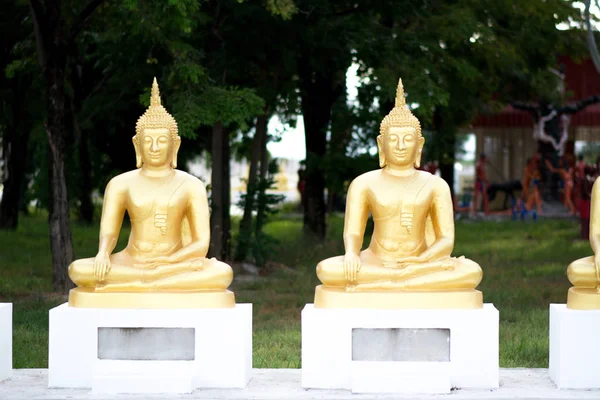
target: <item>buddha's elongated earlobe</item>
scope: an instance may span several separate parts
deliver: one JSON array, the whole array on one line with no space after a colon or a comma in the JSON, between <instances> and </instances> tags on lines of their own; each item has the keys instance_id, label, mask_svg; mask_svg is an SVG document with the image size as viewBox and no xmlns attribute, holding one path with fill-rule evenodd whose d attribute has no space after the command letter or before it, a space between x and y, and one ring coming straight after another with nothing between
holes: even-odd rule
<instances>
[{"instance_id":1,"label":"buddha's elongated earlobe","mask_svg":"<svg viewBox=\"0 0 600 400\"><path fill-rule=\"evenodd\" d=\"M181 139L178 135L174 140L173 147L173 151L171 163L172 168L177 168L177 158L181 143Z\"/></svg>"},{"instance_id":2,"label":"buddha's elongated earlobe","mask_svg":"<svg viewBox=\"0 0 600 400\"><path fill-rule=\"evenodd\" d=\"M382 145L383 140L384 140L382 135L377 136L378 153L379 159L379 164L380 168L384 168L386 164L385 153L384 155L383 147L383 143Z\"/></svg>"},{"instance_id":3,"label":"buddha's elongated earlobe","mask_svg":"<svg viewBox=\"0 0 600 400\"><path fill-rule=\"evenodd\" d=\"M416 159L415 162L415 168L419 169L421 165L422 152L419 150L417 153Z\"/></svg>"},{"instance_id":4,"label":"buddha's elongated earlobe","mask_svg":"<svg viewBox=\"0 0 600 400\"><path fill-rule=\"evenodd\" d=\"M415 162L414 164L416 169L420 168L422 159L422 152L424 144L424 136L423 138L422 136L418 138L418 150L416 156Z\"/></svg>"},{"instance_id":5,"label":"buddha's elongated earlobe","mask_svg":"<svg viewBox=\"0 0 600 400\"><path fill-rule=\"evenodd\" d=\"M135 151L136 163L136 168L140 168L143 164L141 154L141 149L139 148L139 144L138 140L137 135L136 135L132 137L132 141L134 146Z\"/></svg>"}]
</instances>

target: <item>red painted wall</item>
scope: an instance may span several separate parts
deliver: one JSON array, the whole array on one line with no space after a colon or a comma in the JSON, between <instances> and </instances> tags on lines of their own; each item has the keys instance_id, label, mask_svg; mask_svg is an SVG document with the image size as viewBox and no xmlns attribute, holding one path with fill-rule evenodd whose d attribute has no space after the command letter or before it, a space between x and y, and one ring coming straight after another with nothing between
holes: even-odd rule
<instances>
[{"instance_id":1,"label":"red painted wall","mask_svg":"<svg viewBox=\"0 0 600 400\"><path fill-rule=\"evenodd\" d=\"M600 95L600 75L596 70L591 59L586 59L578 63L566 56L560 56L559 63L565 66L565 80L567 93L570 93L569 102L575 102L596 95ZM528 127L533 125L533 120L528 112L513 109L511 106L506 106L501 112L490 115L479 115L472 123L472 127L477 128ZM574 127L583 126L600 126L600 103L588 107L583 111L577 113L571 118L570 125Z\"/></svg>"}]
</instances>

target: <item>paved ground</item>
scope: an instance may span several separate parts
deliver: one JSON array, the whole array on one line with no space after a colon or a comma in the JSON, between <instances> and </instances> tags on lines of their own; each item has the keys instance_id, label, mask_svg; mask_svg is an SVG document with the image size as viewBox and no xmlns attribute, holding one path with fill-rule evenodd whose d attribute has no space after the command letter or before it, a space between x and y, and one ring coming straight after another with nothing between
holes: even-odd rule
<instances>
[{"instance_id":1,"label":"paved ground","mask_svg":"<svg viewBox=\"0 0 600 400\"><path fill-rule=\"evenodd\" d=\"M434 396L420 395L401 396L397 395L354 395L347 391L305 390L301 388L301 374L299 369L253 369L254 376L246 389L221 389L199 390L189 395L135 395L101 396L92 394L89 390L79 389L47 389L47 369L21 369L13 371L13 378L0 383L0 400L35 400L46 399L50 400L107 399L218 399L230 400L240 399L336 399L412 399L435 398L455 400L466 399L600 399L600 390L557 390L548 377L546 369L500 369L501 387L496 390L455 390L449 395L438 395Z\"/></svg>"}]
</instances>

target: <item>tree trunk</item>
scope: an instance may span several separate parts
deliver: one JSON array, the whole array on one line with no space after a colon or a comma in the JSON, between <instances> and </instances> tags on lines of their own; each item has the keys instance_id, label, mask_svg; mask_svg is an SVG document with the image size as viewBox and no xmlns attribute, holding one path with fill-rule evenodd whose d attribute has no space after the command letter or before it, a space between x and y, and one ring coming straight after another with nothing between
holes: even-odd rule
<instances>
[{"instance_id":1,"label":"tree trunk","mask_svg":"<svg viewBox=\"0 0 600 400\"><path fill-rule=\"evenodd\" d=\"M15 96L12 107L12 123L8 125L2 141L4 161L4 178L2 199L0 205L0 229L16 230L18 226L18 219L23 189L26 169L28 160L28 147L32 124L30 119L25 111L27 106L25 103L23 93L24 88L19 85L20 77L13 79L13 91Z\"/></svg>"},{"instance_id":2,"label":"tree trunk","mask_svg":"<svg viewBox=\"0 0 600 400\"><path fill-rule=\"evenodd\" d=\"M343 162L347 159L346 154L346 150L351 139L353 124L354 124L352 116L347 104L347 97L345 93L337 99L332 108L331 123L331 131L328 157L331 163ZM332 170L328 171L327 182L327 213L333 212L335 205L339 203L337 196L344 191L344 182L355 177L351 174L348 168L335 168Z\"/></svg>"},{"instance_id":3,"label":"tree trunk","mask_svg":"<svg viewBox=\"0 0 600 400\"><path fill-rule=\"evenodd\" d=\"M259 176L257 213L255 231L255 237L257 240L260 236L266 219L266 191L267 187L266 183L268 176L269 154L267 148L267 124L266 115L260 123L257 122L257 133L259 137L260 163L260 172Z\"/></svg>"},{"instance_id":4,"label":"tree trunk","mask_svg":"<svg viewBox=\"0 0 600 400\"><path fill-rule=\"evenodd\" d=\"M64 81L64 69L58 65L48 69L46 76L46 88L48 95L46 111L47 115L46 128L49 144L49 166L48 170L51 195L49 206L49 218L50 238L53 261L53 291L66 291L73 285L68 276L67 268L73 260L73 254L69 216L69 209L65 168L64 152L65 146L65 104Z\"/></svg>"},{"instance_id":5,"label":"tree trunk","mask_svg":"<svg viewBox=\"0 0 600 400\"><path fill-rule=\"evenodd\" d=\"M229 133L225 127L223 130L223 144L222 167L223 171L222 178L223 176L222 189L222 199L223 203L222 210L222 219L223 223L221 260L231 260L231 218L230 214L231 200L231 188L230 165L230 148Z\"/></svg>"},{"instance_id":6,"label":"tree trunk","mask_svg":"<svg viewBox=\"0 0 600 400\"><path fill-rule=\"evenodd\" d=\"M264 123L266 128L266 115L264 116L259 116L256 123L255 132L253 140L246 194L244 205L244 210L243 217L240 223L239 234L239 238L236 251L235 261L244 261L247 257L252 234L252 214L256 197L257 181L257 171L260 160L261 148L261 138L259 132L259 126Z\"/></svg>"},{"instance_id":7,"label":"tree trunk","mask_svg":"<svg viewBox=\"0 0 600 400\"><path fill-rule=\"evenodd\" d=\"M213 125L212 146L212 152L211 199L211 240L210 255L221 260L228 260L230 257L230 232L231 228L230 209L231 200L230 195L230 169L229 165L230 153L230 148L228 134L222 123L218 122Z\"/></svg>"},{"instance_id":8,"label":"tree trunk","mask_svg":"<svg viewBox=\"0 0 600 400\"><path fill-rule=\"evenodd\" d=\"M73 128L78 139L78 150L79 168L80 170L78 175L79 179L79 197L80 202L79 207L79 213L81 218L85 223L90 224L93 222L94 208L92 200L92 185L91 166L89 150L89 133L85 130L81 130L79 124L77 115L79 108L72 107Z\"/></svg>"},{"instance_id":9,"label":"tree trunk","mask_svg":"<svg viewBox=\"0 0 600 400\"><path fill-rule=\"evenodd\" d=\"M304 215L304 230L323 239L326 233L326 207L324 199L325 181L324 172L322 166L322 158L326 156L327 144L327 132L331 118L332 105L345 89L345 80L339 79L340 71L336 71L332 66L325 65L321 71L313 71L305 57L300 57L298 61L299 81L301 100L301 106L305 128L306 158L306 173ZM340 75L344 76L345 70Z\"/></svg>"},{"instance_id":10,"label":"tree trunk","mask_svg":"<svg viewBox=\"0 0 600 400\"><path fill-rule=\"evenodd\" d=\"M454 195L454 181L455 177L454 170L454 163L452 162L440 162L439 168L441 177L447 182L450 188L451 194Z\"/></svg>"},{"instance_id":11,"label":"tree trunk","mask_svg":"<svg viewBox=\"0 0 600 400\"><path fill-rule=\"evenodd\" d=\"M92 0L82 9L72 26L68 27L65 21L65 11L60 0L30 0L29 2L33 21L38 59L44 77L46 108L46 121L45 125L49 146L49 166L48 170L50 190L49 220L50 240L53 259L53 290L58 291L65 291L74 286L68 277L68 266L73 260L73 252L70 227L67 188L65 173L65 109L66 105L65 84L67 65L67 50L92 13L102 4L103 0Z\"/></svg>"},{"instance_id":12,"label":"tree trunk","mask_svg":"<svg viewBox=\"0 0 600 400\"><path fill-rule=\"evenodd\" d=\"M322 125L316 122L305 122L306 145L307 154L306 163L305 203L304 218L304 228L309 232L319 237L324 238L326 233L326 226L325 215L326 211L324 199L325 180L321 162L322 158L326 156L326 138L325 133L319 133L326 130L326 125ZM310 106L302 107L305 121L311 118Z\"/></svg>"},{"instance_id":13,"label":"tree trunk","mask_svg":"<svg viewBox=\"0 0 600 400\"><path fill-rule=\"evenodd\" d=\"M223 214L222 210L223 206L223 188L223 172L222 168L223 160L223 126L221 122L218 122L213 125L212 136L212 161L211 184L211 216L210 220L211 230L211 242L209 254L212 257L221 257L223 246Z\"/></svg>"},{"instance_id":14,"label":"tree trunk","mask_svg":"<svg viewBox=\"0 0 600 400\"><path fill-rule=\"evenodd\" d=\"M49 226L50 242L53 261L53 271L52 278L53 290L63 292L74 286L68 277L67 267L73 260L73 252L70 227L67 188L65 173L64 151L65 147L65 83L67 60L66 52L67 46L67 30L64 22L61 18L61 3L57 1L46 1L43 6L39 1L30 0L31 5L39 60L44 78L45 89L46 111L45 129L48 137L49 149L48 171L50 192L49 209Z\"/></svg>"},{"instance_id":15,"label":"tree trunk","mask_svg":"<svg viewBox=\"0 0 600 400\"><path fill-rule=\"evenodd\" d=\"M4 150L3 148L5 167L2 200L0 206L0 229L16 230L18 226L18 219L21 200L22 186L24 182L27 159L27 150L30 133L30 126L21 131L18 127L11 127L7 132L3 142Z\"/></svg>"},{"instance_id":16,"label":"tree trunk","mask_svg":"<svg viewBox=\"0 0 600 400\"><path fill-rule=\"evenodd\" d=\"M454 168L456 149L456 130L453 124L449 123L441 107L438 107L434 112L433 120L435 132L432 139L438 142L436 147L439 149L439 167L441 177L448 183L453 199L454 197Z\"/></svg>"},{"instance_id":17,"label":"tree trunk","mask_svg":"<svg viewBox=\"0 0 600 400\"><path fill-rule=\"evenodd\" d=\"M70 111L72 119L72 126L77 139L79 168L78 178L79 214L80 219L89 225L93 222L94 210L92 199L92 168L90 160L89 141L89 134L87 130L82 130L79 123L79 117L82 107L84 99L82 69L83 71L83 61L79 62L79 56L76 46L72 46L70 53L71 60L78 60L78 62L71 62L71 84L73 89L73 93L70 102Z\"/></svg>"}]
</instances>

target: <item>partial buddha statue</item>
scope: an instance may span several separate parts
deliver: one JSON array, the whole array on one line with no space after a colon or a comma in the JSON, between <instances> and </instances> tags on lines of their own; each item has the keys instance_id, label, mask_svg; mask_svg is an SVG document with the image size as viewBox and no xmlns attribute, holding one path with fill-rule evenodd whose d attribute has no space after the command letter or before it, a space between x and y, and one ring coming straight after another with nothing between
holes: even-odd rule
<instances>
[{"instance_id":1,"label":"partial buddha statue","mask_svg":"<svg viewBox=\"0 0 600 400\"><path fill-rule=\"evenodd\" d=\"M275 178L276 182L276 190L284 192L289 190L288 183L288 178L285 170L282 163L279 163L278 170L278 172Z\"/></svg>"},{"instance_id":2,"label":"partial buddha statue","mask_svg":"<svg viewBox=\"0 0 600 400\"><path fill-rule=\"evenodd\" d=\"M368 172L353 180L348 190L345 213L344 236L345 255L322 260L317 267L317 275L322 284L316 288L315 307L374 308L482 308L482 293L476 289L482 278L482 270L478 264L463 257L451 257L454 244L454 223L453 204L449 186L443 179L419 169L424 142L419 121L406 106L401 79L398 85L394 109L381 121L380 134L377 138L380 169ZM369 247L361 251L366 224L370 213L373 219L374 228Z\"/></svg>"},{"instance_id":3,"label":"partial buddha statue","mask_svg":"<svg viewBox=\"0 0 600 400\"><path fill-rule=\"evenodd\" d=\"M69 276L78 287L70 291L69 304L76 307L177 308L235 307L234 294L228 290L233 274L230 266L213 258L206 258L210 241L209 210L205 186L198 178L177 169L177 156L181 142L176 121L161 104L158 84L154 78L149 109L138 119L133 139L137 169L114 177L106 186L102 211L98 252L95 257L74 261L69 268ZM122 251L113 254L126 211L131 223L131 231L127 245Z\"/></svg>"},{"instance_id":4,"label":"partial buddha statue","mask_svg":"<svg viewBox=\"0 0 600 400\"><path fill-rule=\"evenodd\" d=\"M600 183L600 179L596 179L592 189L589 240L594 255L577 260L571 263L567 269L567 277L573 286L568 290L567 308L576 309L600 309Z\"/></svg>"}]
</instances>

